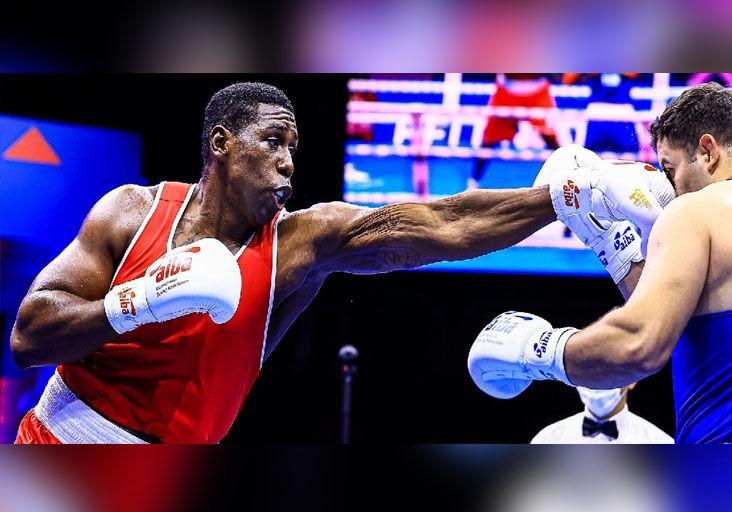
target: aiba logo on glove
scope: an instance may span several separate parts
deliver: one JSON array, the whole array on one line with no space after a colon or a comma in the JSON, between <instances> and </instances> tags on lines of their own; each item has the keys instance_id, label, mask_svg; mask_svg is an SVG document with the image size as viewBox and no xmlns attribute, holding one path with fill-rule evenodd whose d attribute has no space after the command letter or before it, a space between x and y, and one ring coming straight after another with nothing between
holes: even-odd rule
<instances>
[{"instance_id":1,"label":"aiba logo on glove","mask_svg":"<svg viewBox=\"0 0 732 512\"><path fill-rule=\"evenodd\" d=\"M517 326L522 321L529 321L534 319L532 317L524 316L515 313L512 310L511 312L507 312L493 319L483 330L483 332L489 331L510 334Z\"/></svg>"},{"instance_id":2,"label":"aiba logo on glove","mask_svg":"<svg viewBox=\"0 0 732 512\"><path fill-rule=\"evenodd\" d=\"M549 339L551 335L552 331L546 331L541 335L539 342L535 343L533 347L534 352L538 358L542 358L546 351Z\"/></svg>"},{"instance_id":3,"label":"aiba logo on glove","mask_svg":"<svg viewBox=\"0 0 732 512\"><path fill-rule=\"evenodd\" d=\"M192 258L188 256L189 257L178 258L180 257L173 255L166 264L161 264L149 271L150 276L157 273L155 280L158 283L167 278L176 274L190 270L192 263ZM194 246L187 249L185 252L189 252L196 253L200 251L199 247Z\"/></svg>"},{"instance_id":4,"label":"aiba logo on glove","mask_svg":"<svg viewBox=\"0 0 732 512\"><path fill-rule=\"evenodd\" d=\"M614 246L616 250L624 251L635 239L635 236L632 228L628 225L622 234L618 231L615 235L614 240Z\"/></svg>"},{"instance_id":5,"label":"aiba logo on glove","mask_svg":"<svg viewBox=\"0 0 732 512\"><path fill-rule=\"evenodd\" d=\"M579 187L571 180L567 180L567 183L563 187L564 197L566 206L570 207L574 206L576 210L579 209L579 201L576 195L580 193Z\"/></svg>"},{"instance_id":6,"label":"aiba logo on glove","mask_svg":"<svg viewBox=\"0 0 732 512\"><path fill-rule=\"evenodd\" d=\"M125 288L118 293L119 302L122 314L127 315L136 316L136 310L134 304L132 300L135 297L135 293L129 288Z\"/></svg>"}]
</instances>

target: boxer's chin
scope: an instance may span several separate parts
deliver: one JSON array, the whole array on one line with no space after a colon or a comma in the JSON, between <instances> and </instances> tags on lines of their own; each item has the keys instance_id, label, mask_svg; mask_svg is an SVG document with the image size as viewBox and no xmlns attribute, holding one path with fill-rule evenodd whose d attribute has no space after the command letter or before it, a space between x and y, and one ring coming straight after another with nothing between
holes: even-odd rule
<instances>
[{"instance_id":1,"label":"boxer's chin","mask_svg":"<svg viewBox=\"0 0 732 512\"><path fill-rule=\"evenodd\" d=\"M269 224L275 216L281 209L271 204L265 204L259 209L257 221L258 226L261 226Z\"/></svg>"}]
</instances>

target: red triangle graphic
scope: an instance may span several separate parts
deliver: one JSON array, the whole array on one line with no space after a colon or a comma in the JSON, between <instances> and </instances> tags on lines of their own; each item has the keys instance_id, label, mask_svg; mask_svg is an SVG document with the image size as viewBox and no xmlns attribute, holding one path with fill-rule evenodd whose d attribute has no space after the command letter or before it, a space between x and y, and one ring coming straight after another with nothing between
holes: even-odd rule
<instances>
[{"instance_id":1,"label":"red triangle graphic","mask_svg":"<svg viewBox=\"0 0 732 512\"><path fill-rule=\"evenodd\" d=\"M11 160L51 165L61 165L60 159L38 128L31 127L9 147L3 153L3 158L7 160Z\"/></svg>"}]
</instances>

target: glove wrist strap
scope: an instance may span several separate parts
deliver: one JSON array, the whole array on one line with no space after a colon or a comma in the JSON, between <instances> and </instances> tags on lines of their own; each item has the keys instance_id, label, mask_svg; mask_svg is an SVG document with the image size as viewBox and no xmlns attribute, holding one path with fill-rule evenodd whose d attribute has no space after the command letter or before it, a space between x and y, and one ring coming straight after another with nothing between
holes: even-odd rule
<instances>
[{"instance_id":1,"label":"glove wrist strap","mask_svg":"<svg viewBox=\"0 0 732 512\"><path fill-rule=\"evenodd\" d=\"M106 295L104 301L105 312L111 326L119 334L135 329L141 325L157 321L150 310L146 295L145 278L143 277L113 287Z\"/></svg>"},{"instance_id":2,"label":"glove wrist strap","mask_svg":"<svg viewBox=\"0 0 732 512\"><path fill-rule=\"evenodd\" d=\"M568 338L578 330L571 327L567 327L545 331L539 335L536 342L527 345L524 357L524 366L532 378L539 380L558 380L573 387L567 376L564 365L564 349Z\"/></svg>"},{"instance_id":3,"label":"glove wrist strap","mask_svg":"<svg viewBox=\"0 0 732 512\"><path fill-rule=\"evenodd\" d=\"M579 330L571 327L567 327L565 328L555 329L553 335L558 336L553 365L556 369L555 376L561 381L570 386L575 386L569 379L566 373L564 362L564 353L567 341L574 334Z\"/></svg>"},{"instance_id":4,"label":"glove wrist strap","mask_svg":"<svg viewBox=\"0 0 732 512\"><path fill-rule=\"evenodd\" d=\"M640 237L628 221L617 224L613 224L611 228L596 241L591 247L616 284L622 281L628 273L632 263L643 261Z\"/></svg>"}]
</instances>

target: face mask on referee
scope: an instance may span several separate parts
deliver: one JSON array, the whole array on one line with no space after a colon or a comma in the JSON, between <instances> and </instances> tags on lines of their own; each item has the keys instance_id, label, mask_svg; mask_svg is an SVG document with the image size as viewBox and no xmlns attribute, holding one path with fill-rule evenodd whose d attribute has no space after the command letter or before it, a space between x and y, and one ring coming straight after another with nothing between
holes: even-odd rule
<instances>
[{"instance_id":1,"label":"face mask on referee","mask_svg":"<svg viewBox=\"0 0 732 512\"><path fill-rule=\"evenodd\" d=\"M606 418L618 405L621 401L626 396L628 388L615 388L607 390L598 390L581 387L577 387L577 390L583 403L593 415L600 419Z\"/></svg>"}]
</instances>

